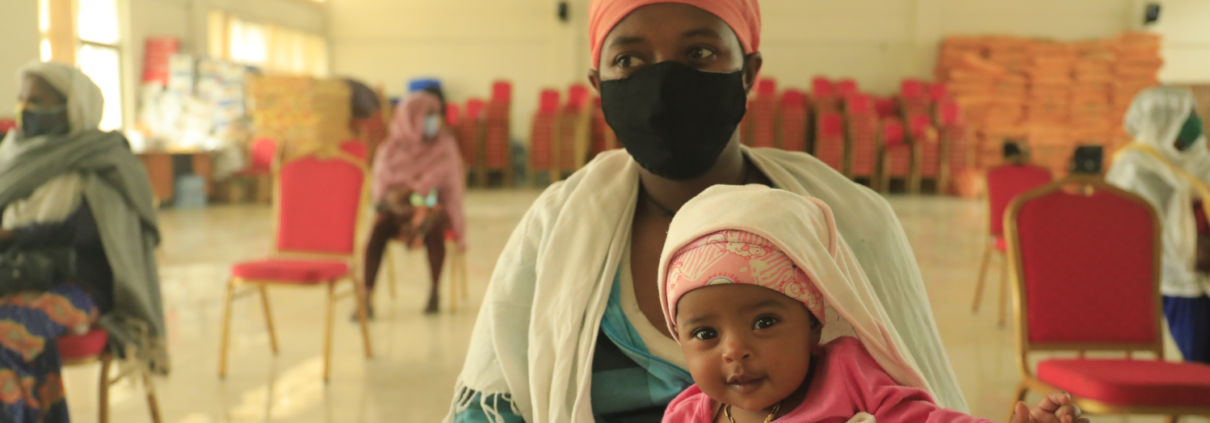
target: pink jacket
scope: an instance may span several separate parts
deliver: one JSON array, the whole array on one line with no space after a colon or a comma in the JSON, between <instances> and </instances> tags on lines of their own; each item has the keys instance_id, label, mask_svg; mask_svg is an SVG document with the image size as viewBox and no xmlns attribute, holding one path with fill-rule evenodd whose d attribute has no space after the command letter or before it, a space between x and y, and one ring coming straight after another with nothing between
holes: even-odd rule
<instances>
[{"instance_id":1,"label":"pink jacket","mask_svg":"<svg viewBox=\"0 0 1210 423\"><path fill-rule=\"evenodd\" d=\"M873 415L877 423L922 422L950 422L973 423L991 422L937 406L926 391L898 385L875 361L858 340L851 337L841 337L823 346L821 354L817 355L813 364L815 371L807 396L803 403L789 414L776 420L781 423L846 423L857 414L863 412ZM713 401L695 385L683 392L669 404L663 419L663 423L712 423L716 407Z\"/></svg>"}]
</instances>

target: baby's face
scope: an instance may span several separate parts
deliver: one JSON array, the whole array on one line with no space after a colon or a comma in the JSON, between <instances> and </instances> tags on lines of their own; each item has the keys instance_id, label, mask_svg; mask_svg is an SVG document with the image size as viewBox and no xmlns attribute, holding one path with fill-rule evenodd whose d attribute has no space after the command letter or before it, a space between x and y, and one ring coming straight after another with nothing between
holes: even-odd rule
<instances>
[{"instance_id":1,"label":"baby's face","mask_svg":"<svg viewBox=\"0 0 1210 423\"><path fill-rule=\"evenodd\" d=\"M791 395L803 384L809 369L812 349L819 343L821 326L802 303L770 289L753 285L727 284L706 287L689 292L680 299L677 309L677 334L694 380L702 391L714 400L750 411L764 410Z\"/></svg>"}]
</instances>

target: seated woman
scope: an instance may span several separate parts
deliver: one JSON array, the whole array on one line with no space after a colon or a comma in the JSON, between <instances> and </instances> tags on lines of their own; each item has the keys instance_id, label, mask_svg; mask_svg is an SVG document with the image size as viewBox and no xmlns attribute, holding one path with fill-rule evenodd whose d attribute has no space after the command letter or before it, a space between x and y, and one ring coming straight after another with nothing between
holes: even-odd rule
<instances>
[{"instance_id":1,"label":"seated woman","mask_svg":"<svg viewBox=\"0 0 1210 423\"><path fill-rule=\"evenodd\" d=\"M26 381L24 394L17 402L4 401L0 420L19 422L68 422L60 375L61 361L54 341L62 335L86 333L96 324L109 333L109 349L122 358L138 360L151 371L166 375L169 365L164 339L165 329L154 252L159 240L152 190L145 169L120 133L99 131L104 99L100 90L82 71L57 63L33 63L20 70L20 130L11 132L0 146L0 207L4 210L0 228L0 251L51 258L56 269L69 269L73 260L75 273L30 291L31 280L11 281L11 286L0 286L0 326L6 339L22 338L20 342L4 342L0 348L0 386L19 386Z\"/></svg>"},{"instance_id":2,"label":"seated woman","mask_svg":"<svg viewBox=\"0 0 1210 423\"><path fill-rule=\"evenodd\" d=\"M436 313L439 308L439 281L445 257L445 232L452 229L460 250L466 249L464 216L462 206L465 185L462 161L454 135L445 125L443 100L438 92L422 91L408 97L397 109L390 130L391 135L378 148L373 166L373 198L377 205L378 213L366 251L364 271L367 293L371 300L380 266L389 240L398 239L410 248L425 246L428 254L431 282L431 290L425 313Z\"/></svg>"},{"instance_id":3,"label":"seated woman","mask_svg":"<svg viewBox=\"0 0 1210 423\"><path fill-rule=\"evenodd\" d=\"M671 402L663 420L667 423L802 422L915 422L988 422L935 404L929 385L912 359L899 353L906 348L875 296L870 283L845 241L840 238L831 210L820 200L759 186L735 187L713 187L687 203L672 223L660 264L660 295L667 326L681 346L695 383ZM1018 402L1012 422L1073 422L1080 414L1066 394L1053 393L1032 410Z\"/></svg>"}]
</instances>

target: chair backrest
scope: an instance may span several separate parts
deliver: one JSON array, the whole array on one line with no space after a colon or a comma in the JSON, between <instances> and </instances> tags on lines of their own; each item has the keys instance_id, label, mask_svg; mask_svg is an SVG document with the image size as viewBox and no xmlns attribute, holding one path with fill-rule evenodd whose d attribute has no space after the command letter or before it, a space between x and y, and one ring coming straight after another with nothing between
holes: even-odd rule
<instances>
[{"instance_id":1,"label":"chair backrest","mask_svg":"<svg viewBox=\"0 0 1210 423\"><path fill-rule=\"evenodd\" d=\"M855 94L850 96L846 97L846 107L847 111L850 115L865 114L869 114L874 111L871 97L866 95L859 94Z\"/></svg>"},{"instance_id":2,"label":"chair backrest","mask_svg":"<svg viewBox=\"0 0 1210 423\"><path fill-rule=\"evenodd\" d=\"M873 99L873 107L877 115L880 119L899 116L897 103L895 102L893 98L881 97Z\"/></svg>"},{"instance_id":3,"label":"chair backrest","mask_svg":"<svg viewBox=\"0 0 1210 423\"><path fill-rule=\"evenodd\" d=\"M587 86L583 84L573 84L568 91L568 108L574 111L579 112L583 111L589 104L590 92Z\"/></svg>"},{"instance_id":4,"label":"chair backrest","mask_svg":"<svg viewBox=\"0 0 1210 423\"><path fill-rule=\"evenodd\" d=\"M14 119L6 118L0 118L0 137L4 136L8 132L16 128L17 124Z\"/></svg>"},{"instance_id":5,"label":"chair backrest","mask_svg":"<svg viewBox=\"0 0 1210 423\"><path fill-rule=\"evenodd\" d=\"M262 172L267 173L271 172L277 153L277 142L271 139L263 138L253 141L251 148L250 155L249 170L255 172Z\"/></svg>"},{"instance_id":6,"label":"chair backrest","mask_svg":"<svg viewBox=\"0 0 1210 423\"><path fill-rule=\"evenodd\" d=\"M801 108L806 107L806 97L803 92L795 89L788 89L783 92L781 102L783 107Z\"/></svg>"},{"instance_id":7,"label":"chair backrest","mask_svg":"<svg viewBox=\"0 0 1210 423\"><path fill-rule=\"evenodd\" d=\"M368 155L368 149L366 144L358 140L350 140L342 143L339 145L340 150L360 160L365 161Z\"/></svg>"},{"instance_id":8,"label":"chair backrest","mask_svg":"<svg viewBox=\"0 0 1210 423\"><path fill-rule=\"evenodd\" d=\"M906 98L912 98L923 97L925 94L923 84L921 81L914 79L906 79L901 82L900 91L900 96Z\"/></svg>"},{"instance_id":9,"label":"chair backrest","mask_svg":"<svg viewBox=\"0 0 1210 423\"><path fill-rule=\"evenodd\" d=\"M552 115L558 112L560 104L560 94L557 90L547 89L540 92L539 109L539 114L543 114Z\"/></svg>"},{"instance_id":10,"label":"chair backrest","mask_svg":"<svg viewBox=\"0 0 1210 423\"><path fill-rule=\"evenodd\" d=\"M505 81L499 81L494 83L493 82L491 101L499 103L506 103L511 101L512 87L512 83Z\"/></svg>"},{"instance_id":11,"label":"chair backrest","mask_svg":"<svg viewBox=\"0 0 1210 423\"><path fill-rule=\"evenodd\" d=\"M452 127L457 125L460 120L461 116L461 109L457 104L451 103L447 105L446 116L446 121L447 125Z\"/></svg>"},{"instance_id":12,"label":"chair backrest","mask_svg":"<svg viewBox=\"0 0 1210 423\"><path fill-rule=\"evenodd\" d=\"M913 115L908 118L909 131L913 140L918 140L923 141L927 137L929 129L932 128L932 119L926 115Z\"/></svg>"},{"instance_id":13,"label":"chair backrest","mask_svg":"<svg viewBox=\"0 0 1210 423\"><path fill-rule=\"evenodd\" d=\"M945 84L939 83L929 85L928 90L928 95L930 99L934 102L940 102L949 99L949 94L948 89Z\"/></svg>"},{"instance_id":14,"label":"chair backrest","mask_svg":"<svg viewBox=\"0 0 1210 423\"><path fill-rule=\"evenodd\" d=\"M1160 317L1160 225L1153 208L1142 198L1112 186L1097 177L1074 176L1028 192L1013 202L1006 218L1009 262L1016 288L1015 299L1021 370L1028 372L1028 353L1032 351L1149 351L1163 357L1163 340Z\"/></svg>"},{"instance_id":15,"label":"chair backrest","mask_svg":"<svg viewBox=\"0 0 1210 423\"><path fill-rule=\"evenodd\" d=\"M999 236L1003 235L1004 214L1011 201L1020 195L1030 190L1047 184L1053 181L1053 177L1048 169L1042 167L1029 164L1018 165L1008 164L989 169L986 174L989 209L989 231L992 236Z\"/></svg>"},{"instance_id":16,"label":"chair backrest","mask_svg":"<svg viewBox=\"0 0 1210 423\"><path fill-rule=\"evenodd\" d=\"M819 137L839 137L843 136L843 120L841 115L837 113L821 113L819 116Z\"/></svg>"},{"instance_id":17,"label":"chair backrest","mask_svg":"<svg viewBox=\"0 0 1210 423\"><path fill-rule=\"evenodd\" d=\"M859 88L855 80L849 79L844 79L836 82L835 87L836 94L841 97L844 98L857 94L860 92Z\"/></svg>"},{"instance_id":18,"label":"chair backrest","mask_svg":"<svg viewBox=\"0 0 1210 423\"><path fill-rule=\"evenodd\" d=\"M836 95L833 83L827 77L815 77L812 82L812 95L816 98L832 97Z\"/></svg>"},{"instance_id":19,"label":"chair backrest","mask_svg":"<svg viewBox=\"0 0 1210 423\"><path fill-rule=\"evenodd\" d=\"M951 126L961 122L961 110L955 101L943 100L937 107L938 123L943 126Z\"/></svg>"},{"instance_id":20,"label":"chair backrest","mask_svg":"<svg viewBox=\"0 0 1210 423\"><path fill-rule=\"evenodd\" d=\"M765 97L772 97L776 95L776 89L777 85L775 80L771 78L761 77L758 82L756 91L758 96Z\"/></svg>"},{"instance_id":21,"label":"chair backrest","mask_svg":"<svg viewBox=\"0 0 1210 423\"><path fill-rule=\"evenodd\" d=\"M316 254L348 257L353 255L356 247L355 238L362 207L367 197L366 182L366 168L362 161L344 152L333 152L327 158L316 155L306 155L286 161L278 170L275 208L277 215L276 249L280 253Z\"/></svg>"},{"instance_id":22,"label":"chair backrest","mask_svg":"<svg viewBox=\"0 0 1210 423\"><path fill-rule=\"evenodd\" d=\"M469 119L478 120L482 119L482 114L486 104L482 99L473 98L466 101L466 115Z\"/></svg>"},{"instance_id":23,"label":"chair backrest","mask_svg":"<svg viewBox=\"0 0 1210 423\"><path fill-rule=\"evenodd\" d=\"M882 139L885 145L892 146L901 145L905 143L905 133L904 126L901 119L896 117L890 117L882 119L881 126Z\"/></svg>"}]
</instances>

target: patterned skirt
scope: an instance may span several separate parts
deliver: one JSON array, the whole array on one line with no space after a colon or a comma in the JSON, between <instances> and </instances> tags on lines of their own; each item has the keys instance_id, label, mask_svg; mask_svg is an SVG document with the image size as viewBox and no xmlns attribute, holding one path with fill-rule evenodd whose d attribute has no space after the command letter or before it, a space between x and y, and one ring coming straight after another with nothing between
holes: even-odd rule
<instances>
[{"instance_id":1,"label":"patterned skirt","mask_svg":"<svg viewBox=\"0 0 1210 423\"><path fill-rule=\"evenodd\" d=\"M14 294L0 298L0 423L65 423L70 421L60 372L62 364L55 339L70 332L79 333L86 331L97 319L99 312L92 298L81 288L71 285L58 285L49 292Z\"/></svg>"}]
</instances>

